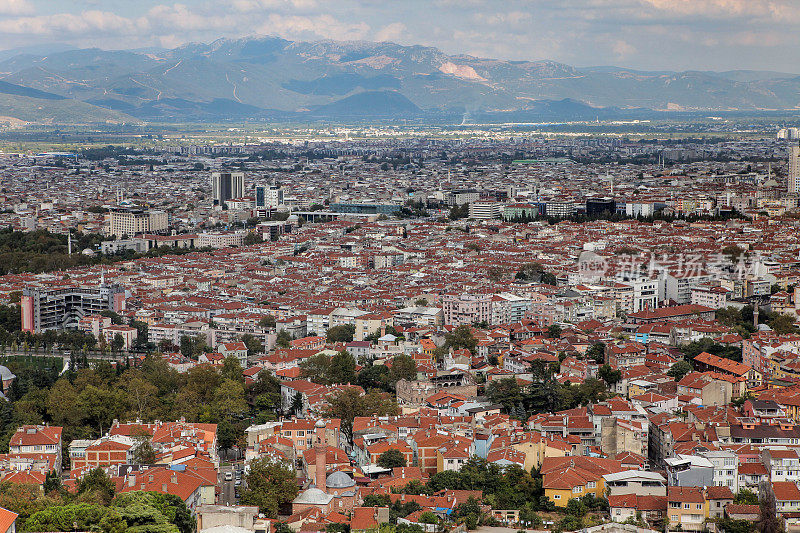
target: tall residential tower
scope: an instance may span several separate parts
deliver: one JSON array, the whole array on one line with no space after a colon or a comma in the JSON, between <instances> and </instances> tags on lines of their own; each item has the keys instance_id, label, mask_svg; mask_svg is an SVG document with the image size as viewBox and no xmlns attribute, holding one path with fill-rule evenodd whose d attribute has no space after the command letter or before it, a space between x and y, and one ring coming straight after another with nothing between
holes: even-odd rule
<instances>
[{"instance_id":1,"label":"tall residential tower","mask_svg":"<svg viewBox=\"0 0 800 533\"><path fill-rule=\"evenodd\" d=\"M244 196L244 173L240 172L215 172L211 174L212 188L212 197L214 205L223 205L227 201L236 198L240 198Z\"/></svg>"},{"instance_id":2,"label":"tall residential tower","mask_svg":"<svg viewBox=\"0 0 800 533\"><path fill-rule=\"evenodd\" d=\"M790 147L788 174L788 194L800 194L800 143L793 141Z\"/></svg>"}]
</instances>

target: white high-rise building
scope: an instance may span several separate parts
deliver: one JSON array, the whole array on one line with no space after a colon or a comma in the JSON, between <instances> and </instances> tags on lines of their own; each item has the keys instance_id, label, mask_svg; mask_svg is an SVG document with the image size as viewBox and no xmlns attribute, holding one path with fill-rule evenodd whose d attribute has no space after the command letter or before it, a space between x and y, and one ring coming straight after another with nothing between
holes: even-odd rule
<instances>
[{"instance_id":1,"label":"white high-rise building","mask_svg":"<svg viewBox=\"0 0 800 533\"><path fill-rule=\"evenodd\" d=\"M788 194L800 194L800 143L794 141L790 148L788 172Z\"/></svg>"},{"instance_id":2,"label":"white high-rise building","mask_svg":"<svg viewBox=\"0 0 800 533\"><path fill-rule=\"evenodd\" d=\"M256 186L256 208L262 208L267 207L272 208L276 208L284 203L284 192L282 188L273 184L272 186Z\"/></svg>"},{"instance_id":3,"label":"white high-rise building","mask_svg":"<svg viewBox=\"0 0 800 533\"><path fill-rule=\"evenodd\" d=\"M215 205L222 205L227 201L236 198L240 198L244 196L244 173L240 172L213 172L211 176L212 186L212 198Z\"/></svg>"}]
</instances>

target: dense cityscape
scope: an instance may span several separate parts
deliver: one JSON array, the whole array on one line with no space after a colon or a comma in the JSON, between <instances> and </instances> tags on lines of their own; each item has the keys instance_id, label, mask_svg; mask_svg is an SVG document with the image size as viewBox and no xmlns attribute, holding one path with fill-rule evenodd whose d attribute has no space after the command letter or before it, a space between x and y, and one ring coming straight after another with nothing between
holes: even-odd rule
<instances>
[{"instance_id":1,"label":"dense cityscape","mask_svg":"<svg viewBox=\"0 0 800 533\"><path fill-rule=\"evenodd\" d=\"M284 139L265 141L89 146L71 151L5 152L1 158L0 317L3 393L0 504L18 528L30 531L273 531L437 531L500 527L562 531L615 527L694 531L748 531L770 519L778 529L800 527L800 462L795 425L800 398L800 241L800 145L794 128L749 139L632 140L625 137L544 137L523 132L502 138Z\"/></svg>"},{"instance_id":2,"label":"dense cityscape","mask_svg":"<svg viewBox=\"0 0 800 533\"><path fill-rule=\"evenodd\" d=\"M0 533L800 533L800 70L800 12L795 0L406 0L400 3L365 0L137 0L0 0Z\"/></svg>"}]
</instances>

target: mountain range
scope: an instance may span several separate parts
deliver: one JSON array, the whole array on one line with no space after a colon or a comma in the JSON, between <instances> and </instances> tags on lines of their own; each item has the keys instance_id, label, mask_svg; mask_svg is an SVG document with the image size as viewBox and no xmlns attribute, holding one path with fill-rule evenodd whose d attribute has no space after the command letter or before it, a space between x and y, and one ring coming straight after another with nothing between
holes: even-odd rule
<instances>
[{"instance_id":1,"label":"mountain range","mask_svg":"<svg viewBox=\"0 0 800 533\"><path fill-rule=\"evenodd\" d=\"M721 113L742 111L793 110L800 108L800 75L788 73L760 71L642 71L618 67L579 68L553 61L514 61L447 54L433 47L354 41L293 42L273 36L187 44L173 49L122 50L81 49L59 46L0 52L0 116L35 122L191 122L236 120L331 121L398 120L455 122L565 120L689 111Z\"/></svg>"}]
</instances>

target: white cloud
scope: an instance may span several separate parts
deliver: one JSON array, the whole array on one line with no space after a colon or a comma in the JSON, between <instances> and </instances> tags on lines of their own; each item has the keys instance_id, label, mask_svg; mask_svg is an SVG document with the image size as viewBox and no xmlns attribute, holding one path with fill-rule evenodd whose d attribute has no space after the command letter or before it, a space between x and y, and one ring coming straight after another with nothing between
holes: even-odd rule
<instances>
[{"instance_id":1,"label":"white cloud","mask_svg":"<svg viewBox=\"0 0 800 533\"><path fill-rule=\"evenodd\" d=\"M449 53L522 60L551 59L580 66L615 63L645 69L698 69L765 68L793 71L800 65L799 0L502 0L404 0L398 3L379 0L164 0L140 0L124 4L109 0L18 0L0 0L0 49L56 40L75 45L126 48L154 45L172 47L191 41L209 42L217 38L268 34L294 40L338 39L343 40L369 39L439 47Z\"/></svg>"},{"instance_id":2,"label":"white cloud","mask_svg":"<svg viewBox=\"0 0 800 533\"><path fill-rule=\"evenodd\" d=\"M60 38L70 38L89 34L93 32L104 33L111 33L122 36L137 32L137 24L129 19L107 11L90 10L77 14L63 14L12 18L0 20L0 33L23 35L27 34Z\"/></svg>"},{"instance_id":3,"label":"white cloud","mask_svg":"<svg viewBox=\"0 0 800 533\"><path fill-rule=\"evenodd\" d=\"M34 9L28 0L2 0L0 3L0 15L9 16L28 15L34 13Z\"/></svg>"},{"instance_id":4,"label":"white cloud","mask_svg":"<svg viewBox=\"0 0 800 533\"><path fill-rule=\"evenodd\" d=\"M230 4L233 10L244 13L271 11L292 12L296 13L297 11L307 12L315 9L321 11L319 3L315 0L232 0Z\"/></svg>"},{"instance_id":5,"label":"white cloud","mask_svg":"<svg viewBox=\"0 0 800 533\"><path fill-rule=\"evenodd\" d=\"M324 39L347 40L359 40L364 39L369 35L370 27L365 23L353 23L343 22L330 15L308 16L296 16L273 13L256 29L258 34L274 34L291 39Z\"/></svg>"},{"instance_id":6,"label":"white cloud","mask_svg":"<svg viewBox=\"0 0 800 533\"><path fill-rule=\"evenodd\" d=\"M406 33L407 28L406 25L400 22L394 22L383 27L375 33L374 39L379 42L388 41L400 41Z\"/></svg>"}]
</instances>

